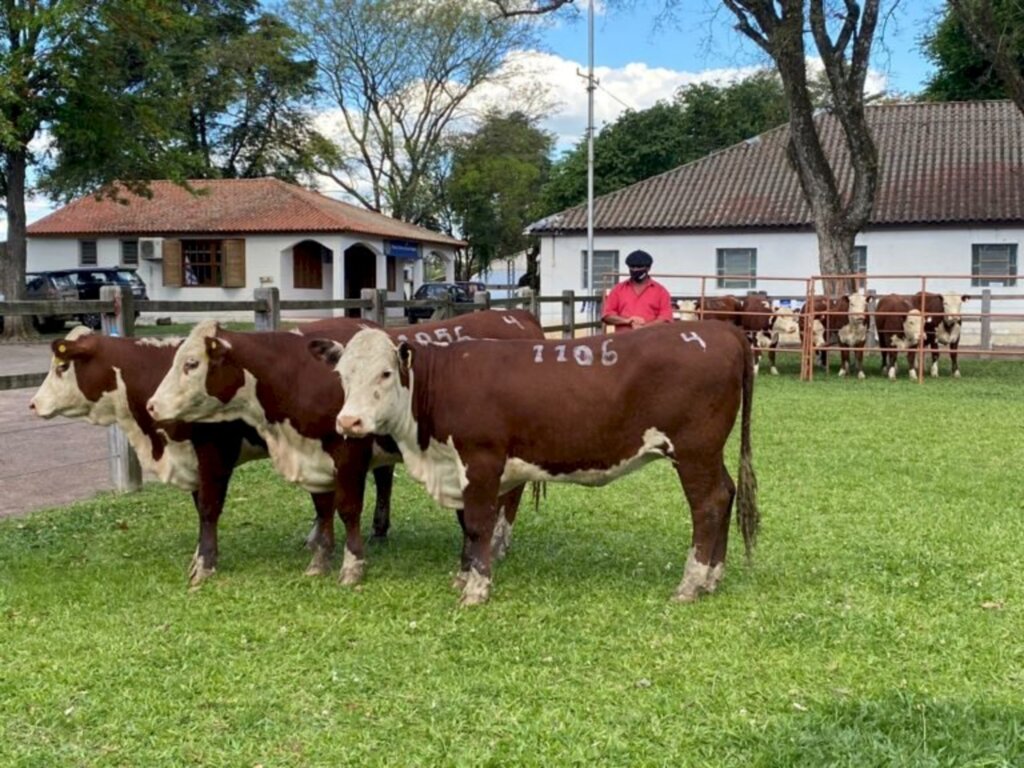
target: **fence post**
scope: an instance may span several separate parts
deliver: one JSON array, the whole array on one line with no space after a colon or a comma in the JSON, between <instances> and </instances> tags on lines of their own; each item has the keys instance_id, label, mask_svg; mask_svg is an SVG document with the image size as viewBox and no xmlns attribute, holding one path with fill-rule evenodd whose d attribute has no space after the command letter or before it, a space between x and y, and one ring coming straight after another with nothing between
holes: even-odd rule
<instances>
[{"instance_id":1,"label":"fence post","mask_svg":"<svg viewBox=\"0 0 1024 768\"><path fill-rule=\"evenodd\" d=\"M254 289L254 299L258 301L265 300L267 307L264 311L259 309L255 310L254 325L256 331L277 331L280 326L280 302L279 289L275 287L263 287Z\"/></svg>"},{"instance_id":2,"label":"fence post","mask_svg":"<svg viewBox=\"0 0 1024 768\"><path fill-rule=\"evenodd\" d=\"M362 319L370 320L382 327L386 325L386 289L365 288L360 290L360 296L361 300L370 302L370 308L360 308L360 315Z\"/></svg>"},{"instance_id":3,"label":"fence post","mask_svg":"<svg viewBox=\"0 0 1024 768\"><path fill-rule=\"evenodd\" d=\"M484 290L482 291L477 291L474 295L475 310L479 310L481 309L486 310L491 308L490 295L489 291Z\"/></svg>"},{"instance_id":4,"label":"fence post","mask_svg":"<svg viewBox=\"0 0 1024 768\"><path fill-rule=\"evenodd\" d=\"M562 291L562 323L563 327L561 336L565 339L570 339L575 338L575 291L570 289Z\"/></svg>"},{"instance_id":5,"label":"fence post","mask_svg":"<svg viewBox=\"0 0 1024 768\"><path fill-rule=\"evenodd\" d=\"M108 453L111 480L117 492L129 492L139 490L142 484L142 470L138 459L121 429L116 424L108 427ZM114 301L114 312L101 312L101 326L104 334L113 337L131 337L134 333L134 310L133 299L130 289L126 286L107 285L100 288L99 300L106 302Z\"/></svg>"},{"instance_id":6,"label":"fence post","mask_svg":"<svg viewBox=\"0 0 1024 768\"><path fill-rule=\"evenodd\" d=\"M539 292L531 289L527 298L528 300L528 305L527 307L533 316L540 322L541 318L540 309Z\"/></svg>"},{"instance_id":7,"label":"fence post","mask_svg":"<svg viewBox=\"0 0 1024 768\"><path fill-rule=\"evenodd\" d=\"M991 320L992 294L990 288L986 288L982 290L981 319L981 332L980 345L983 350L992 350L992 333ZM991 359L991 355L982 355L981 359Z\"/></svg>"}]
</instances>

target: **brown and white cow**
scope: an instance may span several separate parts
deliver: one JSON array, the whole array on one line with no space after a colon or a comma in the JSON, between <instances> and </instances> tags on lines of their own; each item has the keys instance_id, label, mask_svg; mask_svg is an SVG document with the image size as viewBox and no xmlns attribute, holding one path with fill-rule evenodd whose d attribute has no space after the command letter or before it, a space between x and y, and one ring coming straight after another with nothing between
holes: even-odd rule
<instances>
[{"instance_id":1,"label":"brown and white cow","mask_svg":"<svg viewBox=\"0 0 1024 768\"><path fill-rule=\"evenodd\" d=\"M137 455L142 468L160 481L191 492L199 518L198 546L189 568L189 582L193 588L215 572L218 559L217 527L234 467L243 462L268 457L266 446L255 430L238 419L217 424L192 424L178 421L156 424L146 409L147 401L170 366L181 339L133 339L105 337L80 326L72 330L65 338L52 343L53 357L48 375L28 406L39 416L48 419L56 416L79 417L97 425L119 425ZM333 543L333 487L312 493L317 522L308 542L315 553L307 573L317 573L329 559ZM378 513L387 516L390 493L390 475L385 486L378 482Z\"/></svg>"},{"instance_id":2,"label":"brown and white cow","mask_svg":"<svg viewBox=\"0 0 1024 768\"><path fill-rule=\"evenodd\" d=\"M346 545L340 577L343 584L357 584L365 573L365 552L360 527L366 473L373 467L393 465L402 458L392 442L384 438L345 439L335 431L335 418L345 401L336 376L308 355L308 337L283 332L251 333L230 332L209 321L197 325L175 356L173 365L147 404L153 418L176 418L199 422L240 419L255 428L267 444L275 469L287 480L309 489L336 489L337 508L346 528ZM394 339L420 345L436 342L454 342L472 338L543 338L541 327L530 312L485 310L447 320L388 330ZM521 493L520 489L503 500L504 519L497 533L499 550L505 550ZM351 319L345 327L327 325L323 337L344 342L366 325ZM325 326L321 323L302 328L306 334ZM387 528L380 529L375 518L375 534L383 535Z\"/></svg>"},{"instance_id":3,"label":"brown and white cow","mask_svg":"<svg viewBox=\"0 0 1024 768\"><path fill-rule=\"evenodd\" d=\"M388 434L399 444L407 469L443 507L464 507L465 538L460 571L463 606L487 601L491 584L491 533L495 525L498 494L531 481L556 481L601 486L660 457L673 461L691 510L694 532L684 574L673 599L686 603L714 590L723 576L732 502L738 497L738 517L749 557L754 543L758 519L750 436L754 360L742 331L722 322L660 324L632 333L563 341L478 341L418 348L398 343L380 330L361 331L346 346L312 341L311 351L336 367L347 398L336 419L339 432L349 435ZM739 493L723 463L723 450L742 404Z\"/></svg>"},{"instance_id":4,"label":"brown and white cow","mask_svg":"<svg viewBox=\"0 0 1024 768\"><path fill-rule=\"evenodd\" d=\"M916 352L924 331L923 317L919 308L913 304L912 297L890 294L879 298L875 311L875 322L881 352L883 373L891 380L896 380L897 358L899 351L906 351L910 378L916 378Z\"/></svg>"},{"instance_id":5,"label":"brown and white cow","mask_svg":"<svg viewBox=\"0 0 1024 768\"><path fill-rule=\"evenodd\" d=\"M940 345L948 347L953 377L959 378L961 374L958 363L958 348L961 335L962 307L969 297L955 292L949 292L942 294L919 292L908 298L914 307L921 308L923 301L924 315L924 328L927 346L931 348L932 363L930 373L933 378L939 376Z\"/></svg>"},{"instance_id":6,"label":"brown and white cow","mask_svg":"<svg viewBox=\"0 0 1024 768\"><path fill-rule=\"evenodd\" d=\"M865 379L865 374L863 364L864 350L868 337L870 321L866 297L860 292L836 298L816 297L811 300L810 307L806 302L801 310L801 316L805 318L809 311L813 312L813 321L816 325L815 330L815 347L819 346L817 338L820 323L821 346L835 344L840 347L841 366L839 376L845 376L851 373L851 355L856 361L858 379ZM819 357L822 367L828 368L828 350L819 350Z\"/></svg>"},{"instance_id":7,"label":"brown and white cow","mask_svg":"<svg viewBox=\"0 0 1024 768\"><path fill-rule=\"evenodd\" d=\"M744 301L732 295L722 296L702 296L697 299L695 309L698 318L704 320L718 320L742 327L741 314Z\"/></svg>"}]
</instances>

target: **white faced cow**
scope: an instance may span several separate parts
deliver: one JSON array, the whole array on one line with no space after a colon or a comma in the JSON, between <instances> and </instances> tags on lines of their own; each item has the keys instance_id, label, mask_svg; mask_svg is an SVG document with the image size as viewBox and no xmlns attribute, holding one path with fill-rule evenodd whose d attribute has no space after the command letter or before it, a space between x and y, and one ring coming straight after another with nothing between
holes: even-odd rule
<instances>
[{"instance_id":1,"label":"white faced cow","mask_svg":"<svg viewBox=\"0 0 1024 768\"><path fill-rule=\"evenodd\" d=\"M312 342L311 350L337 369L347 398L337 417L338 432L352 436L388 434L397 442L408 470L444 507L464 507L465 540L460 567L461 601L465 606L487 601L491 584L491 533L495 525L498 494L533 480L603 485L660 457L672 460L690 506L693 524L692 546L674 599L685 603L714 590L723 576L731 506L737 496L739 521L749 556L758 522L750 438L753 368L751 350L743 331L725 323L667 323L628 334L563 341L480 341L412 348L375 329L360 332L346 345ZM739 493L723 463L723 449L742 405Z\"/></svg>"}]
</instances>

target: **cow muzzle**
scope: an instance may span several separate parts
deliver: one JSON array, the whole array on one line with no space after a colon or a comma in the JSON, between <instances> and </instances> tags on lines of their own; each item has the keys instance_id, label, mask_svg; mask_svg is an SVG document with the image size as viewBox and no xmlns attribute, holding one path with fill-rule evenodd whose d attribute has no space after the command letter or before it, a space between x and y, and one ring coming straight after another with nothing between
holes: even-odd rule
<instances>
[{"instance_id":1,"label":"cow muzzle","mask_svg":"<svg viewBox=\"0 0 1024 768\"><path fill-rule=\"evenodd\" d=\"M358 416L346 414L342 412L338 416L336 420L336 431L343 436L358 437L366 436L369 432L363 420Z\"/></svg>"}]
</instances>

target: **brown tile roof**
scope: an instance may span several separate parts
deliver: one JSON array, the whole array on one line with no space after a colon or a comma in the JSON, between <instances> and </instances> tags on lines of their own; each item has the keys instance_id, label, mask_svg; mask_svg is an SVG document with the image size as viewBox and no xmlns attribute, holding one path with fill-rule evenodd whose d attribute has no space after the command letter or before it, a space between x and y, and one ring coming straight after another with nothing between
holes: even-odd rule
<instances>
[{"instance_id":1,"label":"brown tile roof","mask_svg":"<svg viewBox=\"0 0 1024 768\"><path fill-rule=\"evenodd\" d=\"M891 104L867 107L867 117L879 150L880 172L877 194L869 226L1024 221L1024 118L1009 100L972 102ZM664 230L809 227L812 222L796 176L785 155L788 127L783 126L665 173L595 199L595 227L602 230ZM825 114L817 122L829 156L840 159L839 184L849 184L851 174L838 120ZM586 226L586 206L582 204L530 225L533 233L583 230Z\"/></svg>"},{"instance_id":2,"label":"brown tile roof","mask_svg":"<svg viewBox=\"0 0 1024 768\"><path fill-rule=\"evenodd\" d=\"M167 181L151 181L152 199L126 194L127 205L87 195L28 226L28 236L132 235L239 234L303 232L347 232L456 246L465 245L462 241L327 197L321 194L272 178L251 179L197 180L189 183L204 194L194 195L177 184Z\"/></svg>"}]
</instances>

